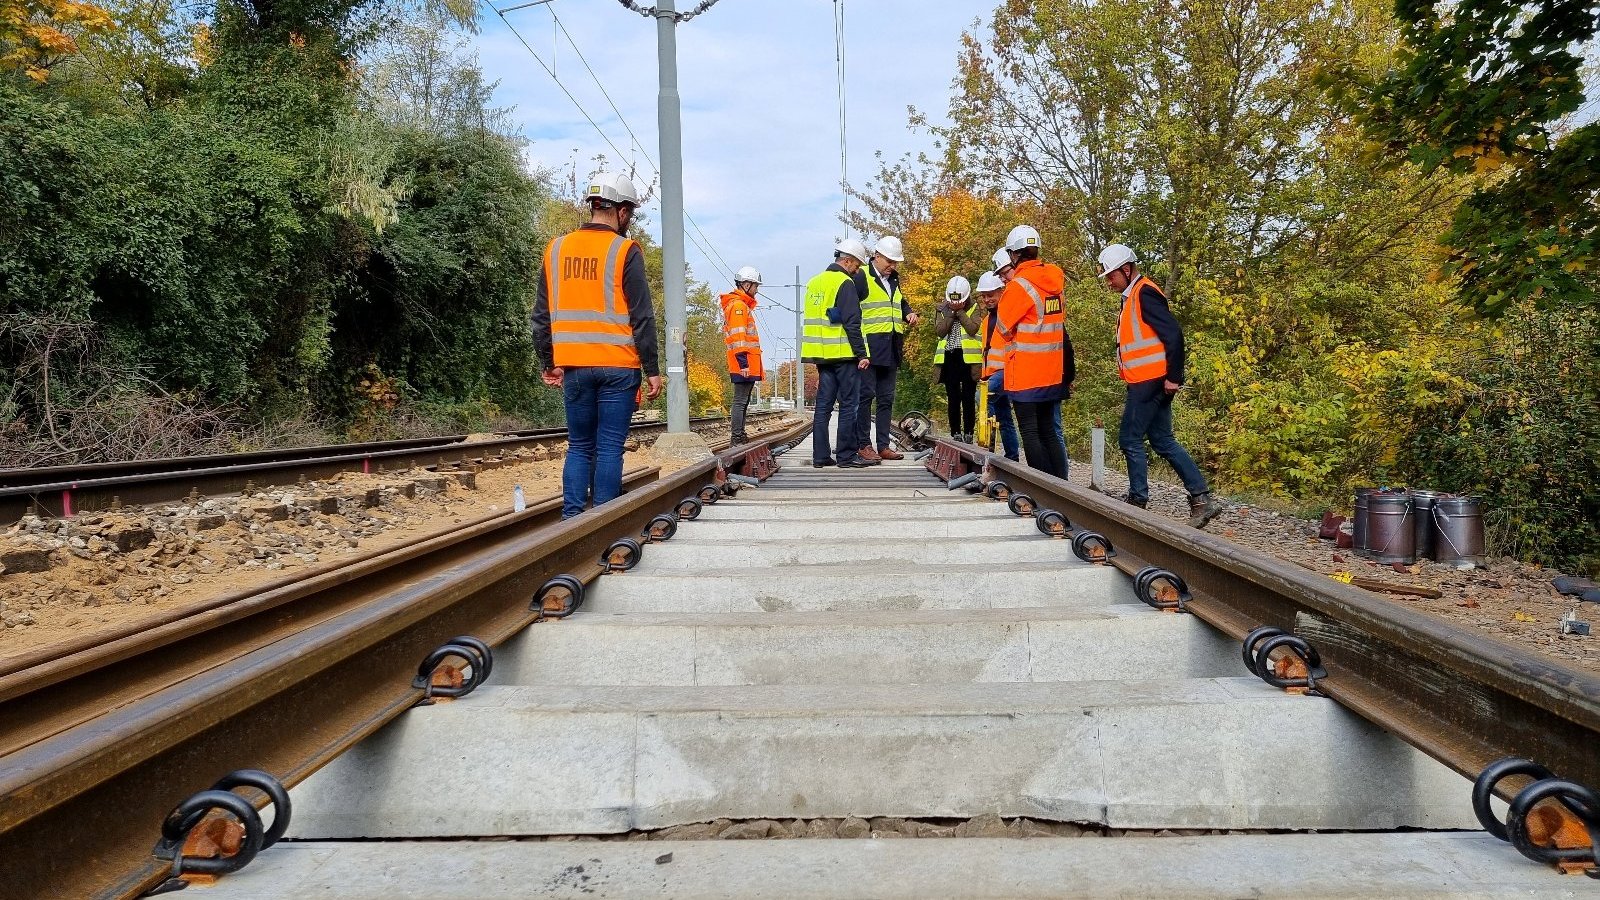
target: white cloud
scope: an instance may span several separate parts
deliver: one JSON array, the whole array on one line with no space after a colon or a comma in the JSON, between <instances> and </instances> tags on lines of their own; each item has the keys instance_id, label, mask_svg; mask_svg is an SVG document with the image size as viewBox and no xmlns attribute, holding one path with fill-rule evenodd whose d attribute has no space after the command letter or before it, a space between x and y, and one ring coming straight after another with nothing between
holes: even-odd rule
<instances>
[{"instance_id":1,"label":"white cloud","mask_svg":"<svg viewBox=\"0 0 1600 900\"><path fill-rule=\"evenodd\" d=\"M833 21L831 0L725 0L677 29L686 208L730 268L752 264L763 271L772 297L789 305L795 264L806 279L827 264L833 240L843 235ZM905 127L908 104L942 120L955 70L959 35L974 19L991 13L993 3L932 3L925 0L857 0L845 4L849 177L858 186L876 173L875 150L892 159L931 147L930 137ZM499 19L486 10L475 46L487 78L500 81L494 102L515 108L513 116L532 143L526 153L531 164L585 175L595 154L618 157ZM556 0L554 10L651 158L657 158L657 61L655 24L611 2ZM509 13L507 17L629 160L633 157L647 181L651 170L589 74L541 6ZM692 270L721 292L727 279L691 241L685 251ZM793 338L792 313L763 308L760 322L767 336ZM650 210L651 230L659 237L659 208Z\"/></svg>"}]
</instances>

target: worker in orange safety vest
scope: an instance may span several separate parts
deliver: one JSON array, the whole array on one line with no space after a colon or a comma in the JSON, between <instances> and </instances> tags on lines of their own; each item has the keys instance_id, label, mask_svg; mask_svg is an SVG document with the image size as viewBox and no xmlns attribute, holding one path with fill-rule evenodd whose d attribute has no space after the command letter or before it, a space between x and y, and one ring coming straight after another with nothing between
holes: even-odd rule
<instances>
[{"instance_id":1,"label":"worker in orange safety vest","mask_svg":"<svg viewBox=\"0 0 1600 900\"><path fill-rule=\"evenodd\" d=\"M1057 266L1040 260L1040 236L1034 228L1021 224L1008 233L1005 248L1015 268L997 303L997 329L1007 342L1002 383L1016 416L1027 465L1061 479L1068 478L1068 463L1063 441L1055 436L1053 421L1070 390L1075 374L1074 352L1066 329L1062 301L1066 274Z\"/></svg>"},{"instance_id":2,"label":"worker in orange safety vest","mask_svg":"<svg viewBox=\"0 0 1600 900\"><path fill-rule=\"evenodd\" d=\"M734 392L732 413L732 439L735 446L746 443L745 419L754 388L763 378L761 347L754 314L761 278L759 271L746 265L735 274L735 290L720 297L723 314L723 334L727 352L727 361Z\"/></svg>"},{"instance_id":3,"label":"worker in orange safety vest","mask_svg":"<svg viewBox=\"0 0 1600 900\"><path fill-rule=\"evenodd\" d=\"M638 244L626 235L639 202L638 192L627 176L601 172L588 185L584 198L590 207L590 221L575 231L554 238L546 248L530 321L536 353L543 362L543 381L562 390L569 435L563 470L563 519L578 515L592 502L595 507L621 495L624 445L643 379L649 384L644 398L651 401L661 393L654 315L643 253Z\"/></svg>"},{"instance_id":4,"label":"worker in orange safety vest","mask_svg":"<svg viewBox=\"0 0 1600 900\"><path fill-rule=\"evenodd\" d=\"M1126 459L1129 484L1126 502L1144 508L1148 500L1148 462L1145 443L1170 463L1184 483L1189 495L1190 525L1201 529L1223 511L1223 504L1213 498L1204 476L1188 452L1176 441L1172 424L1172 404L1185 379L1185 347L1181 328L1171 312L1166 295L1149 278L1140 273L1134 251L1125 245L1112 243L1099 254L1100 277L1122 296L1118 328L1117 365L1128 390L1119 429L1119 445Z\"/></svg>"}]
</instances>

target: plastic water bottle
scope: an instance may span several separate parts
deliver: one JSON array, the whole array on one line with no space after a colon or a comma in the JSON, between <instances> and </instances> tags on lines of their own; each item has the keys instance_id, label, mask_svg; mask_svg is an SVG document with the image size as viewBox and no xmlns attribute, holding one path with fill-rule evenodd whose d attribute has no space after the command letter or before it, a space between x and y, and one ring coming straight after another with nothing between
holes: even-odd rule
<instances>
[{"instance_id":1,"label":"plastic water bottle","mask_svg":"<svg viewBox=\"0 0 1600 900\"><path fill-rule=\"evenodd\" d=\"M513 506L514 512L518 513L523 512L526 508L525 496L521 485L519 484L514 486L513 495Z\"/></svg>"}]
</instances>

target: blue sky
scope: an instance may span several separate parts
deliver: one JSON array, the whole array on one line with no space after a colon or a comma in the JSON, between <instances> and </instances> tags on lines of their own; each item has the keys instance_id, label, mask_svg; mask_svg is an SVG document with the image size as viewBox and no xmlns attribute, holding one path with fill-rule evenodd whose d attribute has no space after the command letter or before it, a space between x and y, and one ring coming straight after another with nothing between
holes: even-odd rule
<instances>
[{"instance_id":1,"label":"blue sky","mask_svg":"<svg viewBox=\"0 0 1600 900\"><path fill-rule=\"evenodd\" d=\"M795 265L805 280L828 263L833 242L845 234L838 217L842 202L832 0L724 0L678 29L686 208L729 268L756 265L770 286L762 292L792 305ZM942 122L955 72L959 34L994 9L994 2L938 3L925 0L848 0L845 4L849 179L859 187L877 171L875 151L890 159L932 147L930 135L907 128L907 106L913 106ZM530 143L526 157L536 165L586 177L595 155L617 156L493 11L483 6L474 44L486 77L499 82L494 102L509 107ZM611 0L556 0L550 4L649 155L659 161L656 124L657 61L655 24ZM572 48L557 30L547 7L533 7L506 16L617 147L631 154L646 177L651 169ZM793 315L773 308L758 311L770 361L792 357L775 339L793 339ZM685 253L693 273L721 293L729 279L691 242ZM650 230L659 239L659 209L650 204ZM501 0L502 9L520 0Z\"/></svg>"}]
</instances>

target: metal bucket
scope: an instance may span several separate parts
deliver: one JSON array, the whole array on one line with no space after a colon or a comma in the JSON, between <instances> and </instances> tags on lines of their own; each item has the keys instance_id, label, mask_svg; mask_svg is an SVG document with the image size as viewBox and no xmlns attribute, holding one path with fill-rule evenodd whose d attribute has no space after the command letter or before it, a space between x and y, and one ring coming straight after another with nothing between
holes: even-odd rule
<instances>
[{"instance_id":1,"label":"metal bucket","mask_svg":"<svg viewBox=\"0 0 1600 900\"><path fill-rule=\"evenodd\" d=\"M1410 490L1413 506L1415 542L1415 556L1420 559L1433 559L1435 555L1435 527L1433 521L1432 511L1436 500L1448 496L1443 492L1427 490Z\"/></svg>"},{"instance_id":2,"label":"metal bucket","mask_svg":"<svg viewBox=\"0 0 1600 900\"><path fill-rule=\"evenodd\" d=\"M1367 553L1366 544L1366 539L1369 517L1368 501L1370 496L1381 491L1376 487L1362 487L1355 490L1352 539L1351 548L1356 552L1363 555Z\"/></svg>"},{"instance_id":3,"label":"metal bucket","mask_svg":"<svg viewBox=\"0 0 1600 900\"><path fill-rule=\"evenodd\" d=\"M1415 537L1414 518L1411 498L1405 494L1375 493L1368 497L1368 519L1366 537L1369 554L1376 562L1409 564L1415 561Z\"/></svg>"},{"instance_id":4,"label":"metal bucket","mask_svg":"<svg viewBox=\"0 0 1600 900\"><path fill-rule=\"evenodd\" d=\"M1484 527L1481 498L1475 497L1462 497L1444 496L1435 499L1431 514L1431 519L1435 534L1435 558L1440 562L1464 569L1484 565Z\"/></svg>"}]
</instances>

